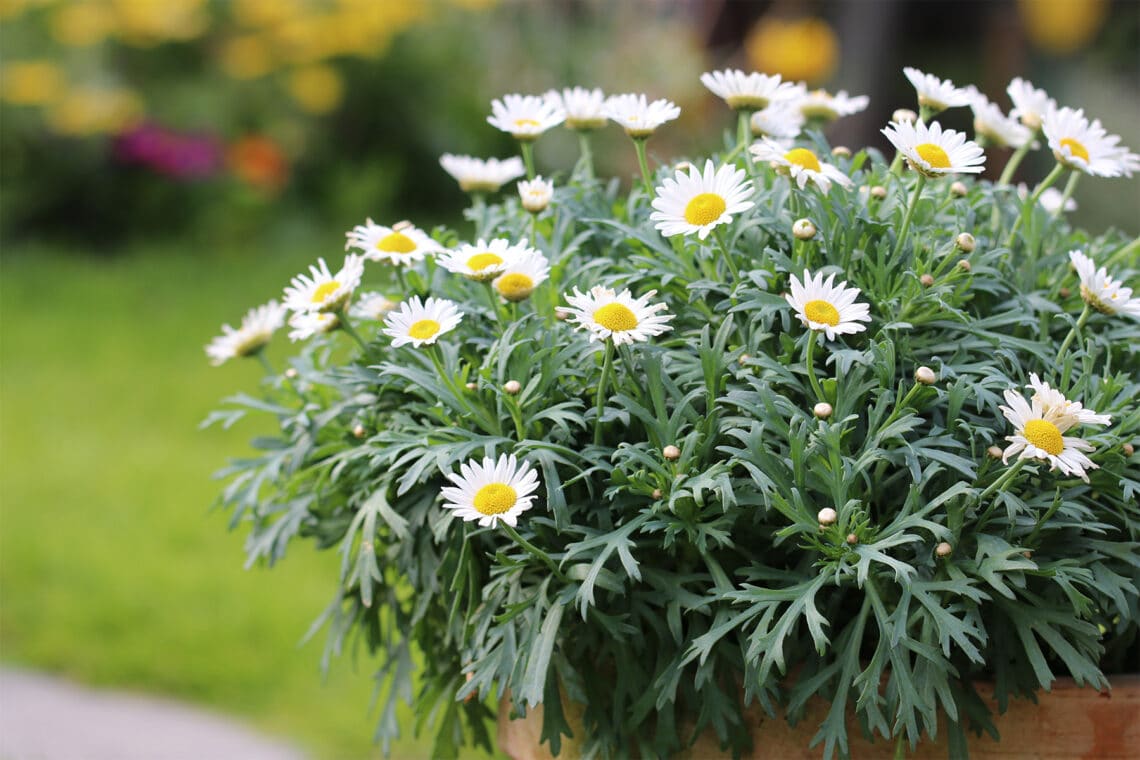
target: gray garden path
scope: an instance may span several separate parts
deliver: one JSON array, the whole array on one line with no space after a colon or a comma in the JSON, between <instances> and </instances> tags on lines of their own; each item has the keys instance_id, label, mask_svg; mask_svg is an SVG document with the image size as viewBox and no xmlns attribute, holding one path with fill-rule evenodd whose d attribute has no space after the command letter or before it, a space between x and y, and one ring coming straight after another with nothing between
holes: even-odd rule
<instances>
[{"instance_id":1,"label":"gray garden path","mask_svg":"<svg viewBox=\"0 0 1140 760\"><path fill-rule=\"evenodd\" d=\"M286 743L261 735L225 717L165 699L80 687L63 680L26 671L6 668L0 671L0 760L303 760L305 754Z\"/></svg>"}]
</instances>

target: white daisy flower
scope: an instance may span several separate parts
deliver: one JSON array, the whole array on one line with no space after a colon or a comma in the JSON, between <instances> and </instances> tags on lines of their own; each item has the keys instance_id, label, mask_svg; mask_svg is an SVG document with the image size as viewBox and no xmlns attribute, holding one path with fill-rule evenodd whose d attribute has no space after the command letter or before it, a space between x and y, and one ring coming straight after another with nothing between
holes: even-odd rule
<instances>
[{"instance_id":1,"label":"white daisy flower","mask_svg":"<svg viewBox=\"0 0 1140 760\"><path fill-rule=\"evenodd\" d=\"M567 320L590 333L590 342L610 340L616 345L647 341L650 337L659 335L672 329L668 324L676 315L657 313L668 308L664 303L648 304L657 291L650 291L640 298L634 298L627 288L620 293L598 284L585 294L574 288L573 294L566 294L565 298L570 305Z\"/></svg>"},{"instance_id":2,"label":"white daisy flower","mask_svg":"<svg viewBox=\"0 0 1140 760\"><path fill-rule=\"evenodd\" d=\"M444 299L427 298L423 303L417 295L398 305L398 310L393 310L385 317L383 333L391 337L393 347L399 347L409 343L418 348L423 345L435 343L439 336L452 330L461 322L462 316L454 302Z\"/></svg>"},{"instance_id":3,"label":"white daisy flower","mask_svg":"<svg viewBox=\"0 0 1140 760\"><path fill-rule=\"evenodd\" d=\"M1107 425L1111 421L1109 415L1098 415L1082 408L1080 404L1068 401L1059 393L1033 376L1032 385L1036 391L1030 402L1014 389L1005 390L1004 396L1008 406L998 407L1014 428L1015 434L1005 438L1012 444L1003 451L1003 463L1016 454L1018 459L1039 459L1049 462L1051 469L1059 469L1064 474L1075 475L1088 482L1086 471L1099 468L1083 453L1095 449L1081 438L1065 436L1065 432L1079 424Z\"/></svg>"},{"instance_id":4,"label":"white daisy flower","mask_svg":"<svg viewBox=\"0 0 1140 760\"><path fill-rule=\"evenodd\" d=\"M360 295L350 311L351 316L359 318L377 321L381 320L396 307L395 303L379 292L369 292Z\"/></svg>"},{"instance_id":5,"label":"white daisy flower","mask_svg":"<svg viewBox=\"0 0 1140 760\"><path fill-rule=\"evenodd\" d=\"M978 173L983 170L985 158L983 149L975 143L966 139L964 134L951 129L943 130L939 122L932 122L929 127L920 121L913 124L906 122L893 122L881 131L908 160L912 168L929 177L953 173Z\"/></svg>"},{"instance_id":6,"label":"white daisy flower","mask_svg":"<svg viewBox=\"0 0 1140 760\"><path fill-rule=\"evenodd\" d=\"M527 246L527 240L523 239L513 247L508 239L496 239L488 242L480 239L474 244L464 244L457 250L445 252L438 260L439 264L450 272L461 275L475 281L484 282L496 277L521 256L530 250Z\"/></svg>"},{"instance_id":7,"label":"white daisy flower","mask_svg":"<svg viewBox=\"0 0 1140 760\"><path fill-rule=\"evenodd\" d=\"M1097 268L1091 259L1080 251L1074 250L1069 253L1070 260L1080 279L1080 290L1082 298L1089 306L1105 314L1114 314L1118 312L1140 319L1140 298L1132 298L1132 290L1108 275L1106 267Z\"/></svg>"},{"instance_id":8,"label":"white daisy flower","mask_svg":"<svg viewBox=\"0 0 1140 760\"><path fill-rule=\"evenodd\" d=\"M531 180L524 180L517 183L522 205L528 212L537 214L546 209L553 197L553 180L546 180L540 175Z\"/></svg>"},{"instance_id":9,"label":"white daisy flower","mask_svg":"<svg viewBox=\"0 0 1140 760\"><path fill-rule=\"evenodd\" d=\"M522 141L534 141L546 131L562 123L566 117L565 111L557 104L543 97L528 95L510 94L492 101L492 116L488 117L488 123Z\"/></svg>"},{"instance_id":10,"label":"white daisy flower","mask_svg":"<svg viewBox=\"0 0 1140 760\"><path fill-rule=\"evenodd\" d=\"M1038 200L1039 205L1047 212L1051 214L1057 214L1063 198L1063 192L1053 187L1048 187L1041 194ZM1030 191L1025 183L1018 183L1017 188L1018 197L1023 201L1029 196ZM1064 201L1063 211L1070 212L1079 208L1077 203L1074 199L1070 198Z\"/></svg>"},{"instance_id":11,"label":"white daisy flower","mask_svg":"<svg viewBox=\"0 0 1140 760\"><path fill-rule=\"evenodd\" d=\"M440 492L444 500L443 508L453 510L457 516L467 521L477 521L481 527L494 527L499 520L515 528L520 514L530 508L539 483L535 470L525 461L520 466L514 455L500 455L497 461L487 456L480 462L474 460L460 465L460 473L443 473L455 485L443 487Z\"/></svg>"},{"instance_id":12,"label":"white daisy flower","mask_svg":"<svg viewBox=\"0 0 1140 760\"><path fill-rule=\"evenodd\" d=\"M1109 135L1096 118L1090 123L1080 108L1076 110L1066 107L1046 113L1042 127L1049 146L1058 162L1068 167L1094 176L1111 177L1123 176L1131 177L1133 171L1140 170L1140 157L1118 144L1121 138L1116 135Z\"/></svg>"},{"instance_id":13,"label":"white daisy flower","mask_svg":"<svg viewBox=\"0 0 1140 760\"><path fill-rule=\"evenodd\" d=\"M833 284L835 277L834 272L824 282L822 273L817 273L814 277L805 268L803 284L795 275L791 275L790 292L784 296L788 302L796 311L798 317L805 326L812 330L823 331L828 339L834 339L836 335L857 333L867 328L859 322L870 322L869 304L854 302L861 291L857 288L848 288L845 280L837 286Z\"/></svg>"},{"instance_id":14,"label":"white daisy flower","mask_svg":"<svg viewBox=\"0 0 1140 760\"><path fill-rule=\"evenodd\" d=\"M695 166L689 166L688 173L679 169L673 178L665 178L663 186L656 187L656 197L651 204L655 210L649 218L657 222L656 227L665 237L696 232L703 241L716 226L733 222L733 215L753 207L754 203L749 199L753 193L752 181L745 179L747 173L732 164L726 164L715 170L712 160L707 160L703 173Z\"/></svg>"},{"instance_id":15,"label":"white daisy flower","mask_svg":"<svg viewBox=\"0 0 1140 760\"><path fill-rule=\"evenodd\" d=\"M706 72L700 76L701 83L714 94L724 99L729 107L735 110L759 110L768 107L772 102L790 99L799 93L799 88L792 82L782 82L780 75L769 75L753 72L747 74L739 69L727 69L722 71Z\"/></svg>"},{"instance_id":16,"label":"white daisy flower","mask_svg":"<svg viewBox=\"0 0 1140 760\"><path fill-rule=\"evenodd\" d=\"M788 148L773 140L766 138L751 146L750 151L757 159L770 162L781 173L789 174L802 191L809 181L816 185L826 195L833 181L846 189L853 187L853 182L843 172L833 165L820 161L812 151L803 147Z\"/></svg>"},{"instance_id":17,"label":"white daisy flower","mask_svg":"<svg viewBox=\"0 0 1140 760\"><path fill-rule=\"evenodd\" d=\"M291 341L299 341L307 339L315 335L328 333L340 327L340 320L337 314L329 312L296 312L289 318L289 326L293 329L287 334Z\"/></svg>"},{"instance_id":18,"label":"white daisy flower","mask_svg":"<svg viewBox=\"0 0 1140 760\"><path fill-rule=\"evenodd\" d=\"M275 300L250 310L243 318L239 327L235 329L228 324L222 324L221 329L223 334L214 338L205 348L211 364L217 366L232 358L252 356L261 350L270 340L274 332L283 326L286 312L286 308Z\"/></svg>"},{"instance_id":19,"label":"white daisy flower","mask_svg":"<svg viewBox=\"0 0 1140 760\"><path fill-rule=\"evenodd\" d=\"M833 95L822 89L803 93L793 101L795 105L806 119L811 119L831 122L841 117L852 115L866 109L869 104L869 97L864 95L852 97L845 91L841 91Z\"/></svg>"},{"instance_id":20,"label":"white daisy flower","mask_svg":"<svg viewBox=\"0 0 1140 760\"><path fill-rule=\"evenodd\" d=\"M631 138L644 139L652 135L658 127L667 122L676 119L680 114L680 108L669 100L661 99L649 103L644 94L623 94L609 97L606 101L605 114L609 119L619 124Z\"/></svg>"},{"instance_id":21,"label":"white daisy flower","mask_svg":"<svg viewBox=\"0 0 1140 760\"><path fill-rule=\"evenodd\" d=\"M915 88L918 96L919 104L936 113L952 107L964 106L969 105L971 100L969 92L965 89L956 87L951 80L944 80L911 67L906 67L903 72Z\"/></svg>"},{"instance_id":22,"label":"white daisy flower","mask_svg":"<svg viewBox=\"0 0 1140 760\"><path fill-rule=\"evenodd\" d=\"M509 265L492 283L494 290L507 301L518 302L527 299L537 286L548 279L550 270L548 259L537 250L531 249L514 259Z\"/></svg>"},{"instance_id":23,"label":"white daisy flower","mask_svg":"<svg viewBox=\"0 0 1140 760\"><path fill-rule=\"evenodd\" d=\"M464 192L497 192L504 184L524 175L526 171L522 159L516 156L503 160L493 158L485 160L465 155L444 154L440 160L441 166L457 181Z\"/></svg>"},{"instance_id":24,"label":"white daisy flower","mask_svg":"<svg viewBox=\"0 0 1140 760\"><path fill-rule=\"evenodd\" d=\"M607 122L605 111L606 98L602 90L597 88L589 90L580 87L562 89L561 92L552 89L545 94L546 99L565 112L565 125L570 129L578 131L587 131L599 129L605 126Z\"/></svg>"},{"instance_id":25,"label":"white daisy flower","mask_svg":"<svg viewBox=\"0 0 1140 760\"><path fill-rule=\"evenodd\" d=\"M376 224L369 217L365 224L356 226L346 234L346 249L355 248L359 250L365 259L372 261L385 261L397 265L410 265L423 259L426 255L437 253L444 248L424 232L408 222L400 222L391 227Z\"/></svg>"},{"instance_id":26,"label":"white daisy flower","mask_svg":"<svg viewBox=\"0 0 1140 760\"><path fill-rule=\"evenodd\" d=\"M1036 88L1028 81L1018 77L1013 79L1007 87L1007 92L1013 105L1010 116L1019 119L1023 125L1035 132L1041 128L1045 117L1050 111L1056 110L1057 104L1044 90Z\"/></svg>"},{"instance_id":27,"label":"white daisy flower","mask_svg":"<svg viewBox=\"0 0 1140 760\"><path fill-rule=\"evenodd\" d=\"M1016 120L1005 115L999 106L989 101L980 95L970 104L974 115L974 128L977 135L985 138L991 143L999 147L1020 148L1032 139L1034 132Z\"/></svg>"},{"instance_id":28,"label":"white daisy flower","mask_svg":"<svg viewBox=\"0 0 1140 760\"><path fill-rule=\"evenodd\" d=\"M770 105L766 108L752 113L750 125L753 137L767 137L775 139L794 139L801 133L805 120L803 115L794 102L782 101Z\"/></svg>"},{"instance_id":29,"label":"white daisy flower","mask_svg":"<svg viewBox=\"0 0 1140 760\"><path fill-rule=\"evenodd\" d=\"M286 307L293 312L331 312L341 310L346 306L354 291L359 284L363 273L363 258L354 254L350 254L345 257L341 270L333 277L324 259L319 259L319 267L310 265L310 277L302 274L293 278L290 285L285 288L283 300Z\"/></svg>"}]
</instances>

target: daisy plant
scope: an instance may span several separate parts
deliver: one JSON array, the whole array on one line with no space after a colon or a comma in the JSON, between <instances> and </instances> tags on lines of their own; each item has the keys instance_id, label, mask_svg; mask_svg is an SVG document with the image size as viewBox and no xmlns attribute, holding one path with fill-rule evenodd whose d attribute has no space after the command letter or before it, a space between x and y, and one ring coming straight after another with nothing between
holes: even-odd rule
<instances>
[{"instance_id":1,"label":"daisy plant","mask_svg":"<svg viewBox=\"0 0 1140 760\"><path fill-rule=\"evenodd\" d=\"M228 373L230 357L265 359L258 393L237 394L207 420L226 426L257 416L253 449L226 469L221 502L248 532L248 563L275 565L303 542L341 555L318 626L327 633L327 661L353 644L376 662L378 739L388 749L407 701L439 759L502 736L507 754L521 722L551 755L601 757L745 754L765 748L765 731L786 720L805 729L803 749L825 757L902 756L918 748L961 758L975 742L991 742L1010 700L1034 697L1063 676L1100 690L1134 665L1140 607L1140 298L1140 241L1116 231L1085 231L1040 206L1045 196L979 178L986 158L977 140L1056 152L1062 171L1128 178L1138 159L1083 112L1054 108L1025 81L1009 88L1025 132L989 106L976 105L975 134L900 112L874 146L830 147L822 120L867 107L864 100L801 91L776 78L727 70L706 75L707 87L763 125L751 173L739 144L649 167L644 140L681 113L670 101L565 88L538 101L503 97L491 118L526 144L558 122L600 141L624 139L600 120L618 121L639 147L640 177L595 177L582 166L546 166L497 201L481 200L456 229L367 222L348 231L345 262L320 262L207 346L208 358ZM441 164L480 200L525 174L520 158L498 162L446 155ZM924 109L955 105L973 90L915 75ZM945 192L922 192L947 174ZM898 172L880 157L893 145ZM289 342L277 336L287 311Z\"/></svg>"}]
</instances>

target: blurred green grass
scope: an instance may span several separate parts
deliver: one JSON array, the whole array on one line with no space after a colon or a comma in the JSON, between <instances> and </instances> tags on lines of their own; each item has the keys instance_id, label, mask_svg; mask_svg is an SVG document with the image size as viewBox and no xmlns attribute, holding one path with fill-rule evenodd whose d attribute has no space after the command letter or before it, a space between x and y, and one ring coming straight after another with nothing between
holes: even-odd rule
<instances>
[{"instance_id":1,"label":"blurred green grass","mask_svg":"<svg viewBox=\"0 0 1140 760\"><path fill-rule=\"evenodd\" d=\"M0 617L0 656L5 662L51 671L87 683L185 698L251 721L262 729L291 739L320 759L378 756L371 740L375 716L370 710L374 661L336 659L326 683L318 672L323 635L298 648L299 641L334 592L336 556L298 545L278 568L243 570L242 531L227 532L228 514L210 508L222 484L209 477L231 457L247 453L251 425L197 430L198 424L223 396L242 390L254 392L262 371L255 361L209 367L202 348L225 320L235 325L247 308L277 296L288 278L322 255L338 255L322 242L320 247L294 243L285 250L211 250L192 247L136 249L100 259L56 249L6 249L0 275ZM395 746L392 757L426 757L430 743L427 737ZM282 334L268 350L278 364L290 349Z\"/></svg>"}]
</instances>

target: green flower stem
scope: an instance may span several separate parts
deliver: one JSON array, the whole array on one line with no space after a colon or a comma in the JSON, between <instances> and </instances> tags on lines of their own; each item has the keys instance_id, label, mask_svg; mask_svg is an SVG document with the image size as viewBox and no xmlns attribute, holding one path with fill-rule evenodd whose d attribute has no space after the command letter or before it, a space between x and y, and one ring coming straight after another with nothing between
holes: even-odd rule
<instances>
[{"instance_id":1,"label":"green flower stem","mask_svg":"<svg viewBox=\"0 0 1140 760\"><path fill-rule=\"evenodd\" d=\"M532 141L526 140L520 141L521 152L526 167L527 177L529 181L535 179L534 155L534 145Z\"/></svg>"},{"instance_id":2,"label":"green flower stem","mask_svg":"<svg viewBox=\"0 0 1140 760\"><path fill-rule=\"evenodd\" d=\"M585 179L593 179L594 175L593 160L589 132L583 130L578 132L578 137L580 152L579 165L582 169L582 174Z\"/></svg>"},{"instance_id":3,"label":"green flower stem","mask_svg":"<svg viewBox=\"0 0 1140 760\"><path fill-rule=\"evenodd\" d=\"M902 167L904 158L904 154L900 151L896 151L896 154L888 169L889 174L897 176L901 176L902 172Z\"/></svg>"},{"instance_id":4,"label":"green flower stem","mask_svg":"<svg viewBox=\"0 0 1140 760\"><path fill-rule=\"evenodd\" d=\"M341 329L357 342L363 352L368 353L368 345L353 327L345 309L335 312L338 319L339 327Z\"/></svg>"},{"instance_id":5,"label":"green flower stem","mask_svg":"<svg viewBox=\"0 0 1140 760\"><path fill-rule=\"evenodd\" d=\"M919 120L925 124L928 124L931 118L938 114L934 109L927 105L920 105L919 110Z\"/></svg>"},{"instance_id":6,"label":"green flower stem","mask_svg":"<svg viewBox=\"0 0 1140 760\"><path fill-rule=\"evenodd\" d=\"M732 275L735 284L738 285L742 282L740 273L733 259L731 250L725 239L724 233L719 225L712 230L722 251L725 260Z\"/></svg>"},{"instance_id":7,"label":"green flower stem","mask_svg":"<svg viewBox=\"0 0 1140 760\"><path fill-rule=\"evenodd\" d=\"M596 415L593 443L600 446L602 434L602 417L605 399L605 391L608 384L613 362L614 344L611 337L604 341L605 346L602 369L596 396Z\"/></svg>"},{"instance_id":8,"label":"green flower stem","mask_svg":"<svg viewBox=\"0 0 1140 760\"><path fill-rule=\"evenodd\" d=\"M505 403L514 423L518 441L521 442L527 439L526 430L519 402L514 396L508 394L504 398Z\"/></svg>"},{"instance_id":9,"label":"green flower stem","mask_svg":"<svg viewBox=\"0 0 1140 760\"><path fill-rule=\"evenodd\" d=\"M890 416L877 428L883 430L895 421L923 386L916 381L912 386L907 393L896 405Z\"/></svg>"},{"instance_id":10,"label":"green flower stem","mask_svg":"<svg viewBox=\"0 0 1140 760\"><path fill-rule=\"evenodd\" d=\"M1090 306L1086 303L1083 310L1076 323L1071 329L1062 343L1053 366L1058 367L1062 366L1063 359L1077 333L1084 327L1091 314L1092 310Z\"/></svg>"},{"instance_id":11,"label":"green flower stem","mask_svg":"<svg viewBox=\"0 0 1140 760\"><path fill-rule=\"evenodd\" d=\"M486 202L485 193L481 192L471 192L472 206L471 208L475 226L475 235L476 239L483 237L486 217Z\"/></svg>"},{"instance_id":12,"label":"green flower stem","mask_svg":"<svg viewBox=\"0 0 1140 760\"><path fill-rule=\"evenodd\" d=\"M267 376L274 376L278 375L266 355L265 355L264 347L258 350L252 355L256 357L265 370Z\"/></svg>"},{"instance_id":13,"label":"green flower stem","mask_svg":"<svg viewBox=\"0 0 1140 760\"><path fill-rule=\"evenodd\" d=\"M652 197L654 193L652 183L652 176L649 170L646 153L646 144L647 138L633 138L634 143L643 180L645 189L648 196Z\"/></svg>"},{"instance_id":14,"label":"green flower stem","mask_svg":"<svg viewBox=\"0 0 1140 760\"><path fill-rule=\"evenodd\" d=\"M433 364L439 376L453 395L462 410L476 418L488 433L502 435L502 427L499 421L484 408L480 405L476 407L470 403L462 389L447 370L443 362L442 351L438 345L434 343L426 346L426 352Z\"/></svg>"},{"instance_id":15,"label":"green flower stem","mask_svg":"<svg viewBox=\"0 0 1140 760\"><path fill-rule=\"evenodd\" d=\"M1082 174L1080 171L1072 171L1069 179L1066 185L1059 203L1056 209L1051 212L1051 216L1054 220L1063 213L1065 205L1071 198L1078 182Z\"/></svg>"},{"instance_id":16,"label":"green flower stem","mask_svg":"<svg viewBox=\"0 0 1140 760\"><path fill-rule=\"evenodd\" d=\"M1034 135L1012 154L1002 172L996 185L998 187L1005 187L1009 185L1018 167L1031 148L1036 136L1036 131Z\"/></svg>"},{"instance_id":17,"label":"green flower stem","mask_svg":"<svg viewBox=\"0 0 1140 760\"><path fill-rule=\"evenodd\" d=\"M1110 257L1104 264L1105 268L1110 268L1122 259L1126 259L1140 252L1140 236L1132 240L1128 245L1124 246Z\"/></svg>"},{"instance_id":18,"label":"green flower stem","mask_svg":"<svg viewBox=\"0 0 1140 760\"><path fill-rule=\"evenodd\" d=\"M738 112L738 143L735 150L742 151L744 155L749 176L755 174L755 169L752 155L749 149L751 142L751 111L745 109Z\"/></svg>"},{"instance_id":19,"label":"green flower stem","mask_svg":"<svg viewBox=\"0 0 1140 760\"><path fill-rule=\"evenodd\" d=\"M827 401L815 373L813 355L815 344L817 339L818 331L814 330L809 330L805 353L805 363L807 367L809 381L818 401L823 402Z\"/></svg>"},{"instance_id":20,"label":"green flower stem","mask_svg":"<svg viewBox=\"0 0 1140 760\"><path fill-rule=\"evenodd\" d=\"M977 499L977 503L981 504L996 491L1003 490L1027 462L1027 459L1018 459L1006 472L982 492ZM996 500L990 504L979 518L976 524L977 530L987 522L989 517L996 507Z\"/></svg>"},{"instance_id":21,"label":"green flower stem","mask_svg":"<svg viewBox=\"0 0 1140 760\"><path fill-rule=\"evenodd\" d=\"M1018 231L1037 204L1042 193L1058 179L1066 168L1059 161L1053 169L1038 185L1030 196L1024 202L1021 213L1011 229L1005 244L1007 248L1011 247Z\"/></svg>"},{"instance_id":22,"label":"green flower stem","mask_svg":"<svg viewBox=\"0 0 1140 760\"><path fill-rule=\"evenodd\" d=\"M918 173L914 191L909 203L897 241L892 253L891 260L892 266L896 263L905 243L913 215L920 199L921 194L927 179L925 175Z\"/></svg>"},{"instance_id":23,"label":"green flower stem","mask_svg":"<svg viewBox=\"0 0 1140 760\"><path fill-rule=\"evenodd\" d=\"M522 548L527 552L545 564L555 577L562 581L568 580L551 557L522 537L514 528L504 521L498 519L497 525L501 527L504 532Z\"/></svg>"}]
</instances>

